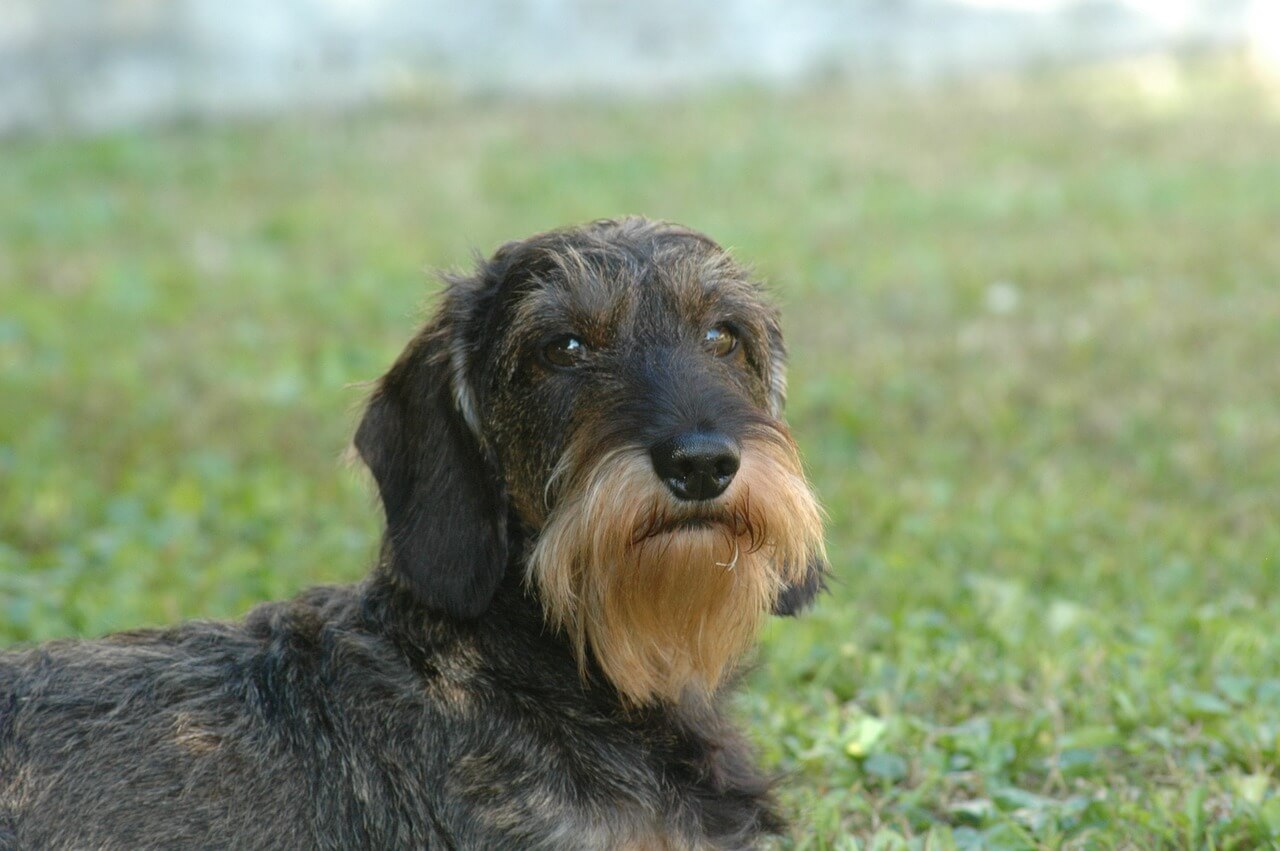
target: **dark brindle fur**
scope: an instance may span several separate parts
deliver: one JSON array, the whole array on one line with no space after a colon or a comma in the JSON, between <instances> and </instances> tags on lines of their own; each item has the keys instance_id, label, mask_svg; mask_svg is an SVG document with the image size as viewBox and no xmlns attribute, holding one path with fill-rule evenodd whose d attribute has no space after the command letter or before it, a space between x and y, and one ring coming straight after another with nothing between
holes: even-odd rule
<instances>
[{"instance_id":1,"label":"dark brindle fur","mask_svg":"<svg viewBox=\"0 0 1280 851\"><path fill-rule=\"evenodd\" d=\"M790 615L809 601L823 584L821 525L781 416L783 347L775 314L747 276L710 239L681 227L632 219L552 232L504 246L471 277L452 280L439 310L377 386L354 441L378 485L388 521L379 565L360 586L315 589L291 601L260 606L238 625L204 622L44 646L0 657L0 848L284 848L662 849L747 847L783 827L764 776L718 706L724 684L768 611Z\"/></svg>"}]
</instances>

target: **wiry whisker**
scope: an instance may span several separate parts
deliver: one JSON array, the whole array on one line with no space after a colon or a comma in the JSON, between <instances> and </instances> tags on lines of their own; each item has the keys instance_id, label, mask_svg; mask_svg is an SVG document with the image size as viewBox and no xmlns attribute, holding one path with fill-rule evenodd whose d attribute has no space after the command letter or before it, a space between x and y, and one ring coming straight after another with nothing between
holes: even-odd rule
<instances>
[{"instance_id":1,"label":"wiry whisker","mask_svg":"<svg viewBox=\"0 0 1280 851\"><path fill-rule=\"evenodd\" d=\"M734 553L729 562L715 562L716 566L724 568L729 571L733 571L737 564L740 554L740 549L736 539L734 542Z\"/></svg>"},{"instance_id":2,"label":"wiry whisker","mask_svg":"<svg viewBox=\"0 0 1280 851\"><path fill-rule=\"evenodd\" d=\"M543 508L547 511L551 510L553 496L567 479L571 477L571 472L578 466L575 461L577 453L571 449L563 454L554 466L543 489Z\"/></svg>"}]
</instances>

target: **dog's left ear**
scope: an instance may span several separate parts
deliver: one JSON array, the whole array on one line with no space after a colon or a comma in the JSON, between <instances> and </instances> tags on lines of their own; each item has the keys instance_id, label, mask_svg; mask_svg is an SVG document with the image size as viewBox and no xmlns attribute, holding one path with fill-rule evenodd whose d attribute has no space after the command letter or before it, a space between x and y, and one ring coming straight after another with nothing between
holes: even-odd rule
<instances>
[{"instance_id":1,"label":"dog's left ear","mask_svg":"<svg viewBox=\"0 0 1280 851\"><path fill-rule=\"evenodd\" d=\"M770 414L777 419L782 419L786 401L787 383L786 374L787 354L781 331L779 314L772 309L765 326L769 358L767 381L769 397Z\"/></svg>"},{"instance_id":2,"label":"dog's left ear","mask_svg":"<svg viewBox=\"0 0 1280 851\"><path fill-rule=\"evenodd\" d=\"M454 391L453 382L464 378L453 374L448 322L443 311L437 321L422 331L378 384L355 435L354 445L376 480L386 516L384 552L397 576L427 607L456 618L473 618L485 612L504 574L508 556L506 499L498 472L470 428L460 407L470 404L470 395Z\"/></svg>"},{"instance_id":3,"label":"dog's left ear","mask_svg":"<svg viewBox=\"0 0 1280 851\"><path fill-rule=\"evenodd\" d=\"M820 559L809 564L804 578L799 582L786 584L775 601L772 613L779 616L796 616L805 610L821 592L826 590L825 576L827 571L826 563Z\"/></svg>"},{"instance_id":4,"label":"dog's left ear","mask_svg":"<svg viewBox=\"0 0 1280 851\"><path fill-rule=\"evenodd\" d=\"M799 582L785 584L774 603L773 614L781 616L794 616L799 614L811 604L818 594L826 590L825 578L828 571L827 563L821 554L814 554L811 559L802 578ZM782 419L786 398L786 371L787 355L781 332L778 315L775 313L769 317L767 324L767 335L769 351L769 392L770 412L776 419Z\"/></svg>"}]
</instances>

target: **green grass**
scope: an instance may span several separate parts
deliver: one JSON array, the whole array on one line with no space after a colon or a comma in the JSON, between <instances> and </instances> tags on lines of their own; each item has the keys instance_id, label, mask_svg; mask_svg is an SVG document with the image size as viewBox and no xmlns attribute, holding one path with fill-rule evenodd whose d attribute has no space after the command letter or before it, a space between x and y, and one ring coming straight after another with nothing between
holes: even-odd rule
<instances>
[{"instance_id":1,"label":"green grass","mask_svg":"<svg viewBox=\"0 0 1280 851\"><path fill-rule=\"evenodd\" d=\"M732 92L658 104L442 102L338 118L148 131L77 141L12 141L0 145L0 642L32 641L200 617L237 617L255 602L362 575L374 553L380 513L361 475L340 462L363 390L405 343L433 286L420 269L465 264L471 251L559 224L625 212L672 218L706 230L756 264L784 301L793 362L790 416L829 514L834 590L809 618L772 625L738 708L769 764L782 770L796 848L1256 848L1280 845L1280 99L1229 64L1183 70L1164 91L1121 71L921 93L869 94L834 89L787 96Z\"/></svg>"}]
</instances>

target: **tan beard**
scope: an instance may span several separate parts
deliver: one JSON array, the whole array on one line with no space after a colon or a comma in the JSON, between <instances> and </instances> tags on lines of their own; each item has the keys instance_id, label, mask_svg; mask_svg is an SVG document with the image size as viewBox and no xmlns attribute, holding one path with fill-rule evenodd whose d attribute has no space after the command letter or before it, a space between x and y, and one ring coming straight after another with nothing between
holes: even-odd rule
<instances>
[{"instance_id":1,"label":"tan beard","mask_svg":"<svg viewBox=\"0 0 1280 851\"><path fill-rule=\"evenodd\" d=\"M722 683L752 644L785 583L801 581L811 560L823 557L822 513L804 477L794 444L786 433L776 431L744 443L740 469L725 494L710 503L678 503L654 473L648 454L638 449L613 451L588 469L573 464L574 449L565 454L562 497L550 515L531 553L528 578L539 590L548 621L568 633L585 677L589 652L626 702L635 705L711 693Z\"/></svg>"}]
</instances>

